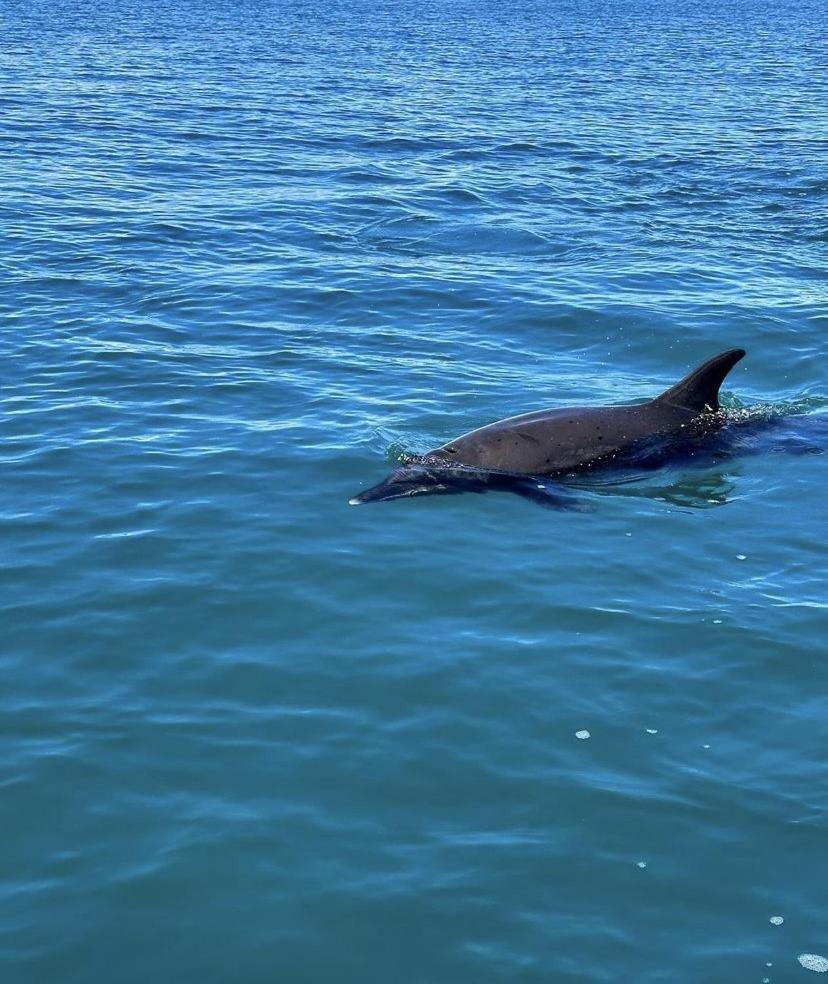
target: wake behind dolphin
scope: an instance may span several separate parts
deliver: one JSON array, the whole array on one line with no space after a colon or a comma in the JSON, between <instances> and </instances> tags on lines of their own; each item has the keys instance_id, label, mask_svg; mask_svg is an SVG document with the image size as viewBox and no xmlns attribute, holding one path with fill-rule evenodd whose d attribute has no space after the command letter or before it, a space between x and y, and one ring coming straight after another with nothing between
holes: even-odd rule
<instances>
[{"instance_id":1,"label":"wake behind dolphin","mask_svg":"<svg viewBox=\"0 0 828 984\"><path fill-rule=\"evenodd\" d=\"M645 404L604 407L571 407L543 410L501 420L468 433L424 455L409 460L380 483L349 500L354 505L420 495L496 491L510 491L549 505L565 507L573 501L566 491L547 480L589 471L622 461L647 444L716 432L723 422L719 404L719 389L727 374L746 353L742 348L728 350L706 361L665 392Z\"/></svg>"}]
</instances>

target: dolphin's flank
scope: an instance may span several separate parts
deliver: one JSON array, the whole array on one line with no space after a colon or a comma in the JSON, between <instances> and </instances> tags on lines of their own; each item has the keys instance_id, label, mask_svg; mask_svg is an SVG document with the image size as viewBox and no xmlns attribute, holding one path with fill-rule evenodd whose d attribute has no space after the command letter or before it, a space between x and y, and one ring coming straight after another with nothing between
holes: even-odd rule
<instances>
[{"instance_id":1,"label":"dolphin's flank","mask_svg":"<svg viewBox=\"0 0 828 984\"><path fill-rule=\"evenodd\" d=\"M718 390L729 371L746 354L744 348L731 349L709 359L655 399L643 404L605 407L571 407L538 411L501 420L470 432L403 465L381 483L350 499L351 505L429 494L448 494L466 491L510 490L536 497L540 494L553 495L537 479L591 469L613 461L649 439L669 437L695 425L714 426L719 409Z\"/></svg>"}]
</instances>

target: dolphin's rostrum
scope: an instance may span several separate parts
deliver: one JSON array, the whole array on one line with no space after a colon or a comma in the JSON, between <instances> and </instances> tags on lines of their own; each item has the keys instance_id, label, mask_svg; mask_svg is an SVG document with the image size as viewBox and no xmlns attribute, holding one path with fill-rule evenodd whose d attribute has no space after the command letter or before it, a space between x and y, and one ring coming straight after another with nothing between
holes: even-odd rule
<instances>
[{"instance_id":1,"label":"dolphin's rostrum","mask_svg":"<svg viewBox=\"0 0 828 984\"><path fill-rule=\"evenodd\" d=\"M557 494L542 482L545 478L586 471L616 461L646 442L717 426L719 406L718 391L728 372L746 353L739 348L725 351L702 364L674 386L646 404L603 407L572 407L539 411L501 420L466 434L426 454L409 460L382 482L351 499L351 505L427 494L448 494L467 491L509 490L553 504L566 504L564 492Z\"/></svg>"}]
</instances>

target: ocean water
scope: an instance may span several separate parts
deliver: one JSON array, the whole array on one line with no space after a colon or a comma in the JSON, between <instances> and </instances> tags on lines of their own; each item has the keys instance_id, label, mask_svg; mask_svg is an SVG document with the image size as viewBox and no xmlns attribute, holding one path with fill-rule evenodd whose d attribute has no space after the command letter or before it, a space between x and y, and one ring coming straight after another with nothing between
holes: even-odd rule
<instances>
[{"instance_id":1,"label":"ocean water","mask_svg":"<svg viewBox=\"0 0 828 984\"><path fill-rule=\"evenodd\" d=\"M0 728L0 976L4 984L169 982L482 984L499 981L733 984L810 980L805 954L828 955L828 699L826 695L826 333L828 329L828 14L823 2L327 2L6 2L0 9ZM577 491L589 510L557 513L509 495L437 497L350 508L348 498L381 478L405 451L421 451L497 418L548 406L645 400L705 358L733 345L749 351L724 385L730 414L775 425L718 460L605 479Z\"/></svg>"}]
</instances>

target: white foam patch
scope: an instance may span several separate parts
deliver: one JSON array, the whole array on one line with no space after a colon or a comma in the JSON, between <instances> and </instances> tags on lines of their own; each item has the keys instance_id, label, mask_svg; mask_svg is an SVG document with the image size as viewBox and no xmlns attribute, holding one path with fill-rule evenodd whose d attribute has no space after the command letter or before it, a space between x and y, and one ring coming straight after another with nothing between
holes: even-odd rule
<instances>
[{"instance_id":1,"label":"white foam patch","mask_svg":"<svg viewBox=\"0 0 828 984\"><path fill-rule=\"evenodd\" d=\"M637 862L637 867L641 869L645 869L647 866L647 862L642 860Z\"/></svg>"},{"instance_id":2,"label":"white foam patch","mask_svg":"<svg viewBox=\"0 0 828 984\"><path fill-rule=\"evenodd\" d=\"M806 953L798 955L798 960L803 968L819 973L824 973L828 972L828 958L817 954L810 954Z\"/></svg>"},{"instance_id":3,"label":"white foam patch","mask_svg":"<svg viewBox=\"0 0 828 984\"><path fill-rule=\"evenodd\" d=\"M131 530L109 533L99 534L94 537L97 539L113 539L126 538L140 536L144 536L155 532L154 528L143 528L141 529Z\"/></svg>"},{"instance_id":4,"label":"white foam patch","mask_svg":"<svg viewBox=\"0 0 828 984\"><path fill-rule=\"evenodd\" d=\"M580 730L575 732L575 737L582 740L588 739L592 736L588 730Z\"/></svg>"},{"instance_id":5,"label":"white foam patch","mask_svg":"<svg viewBox=\"0 0 828 984\"><path fill-rule=\"evenodd\" d=\"M739 554L735 556L737 560L743 561L747 559L747 556L743 554Z\"/></svg>"},{"instance_id":6,"label":"white foam patch","mask_svg":"<svg viewBox=\"0 0 828 984\"><path fill-rule=\"evenodd\" d=\"M657 729L648 728L646 731L647 734L654 735L658 733Z\"/></svg>"},{"instance_id":7,"label":"white foam patch","mask_svg":"<svg viewBox=\"0 0 828 984\"><path fill-rule=\"evenodd\" d=\"M350 499L349 500L349 505L355 506L361 504L358 498L352 498Z\"/></svg>"},{"instance_id":8,"label":"white foam patch","mask_svg":"<svg viewBox=\"0 0 828 984\"><path fill-rule=\"evenodd\" d=\"M773 925L782 925L784 922L784 918L779 915L775 915L770 917L769 922Z\"/></svg>"}]
</instances>

